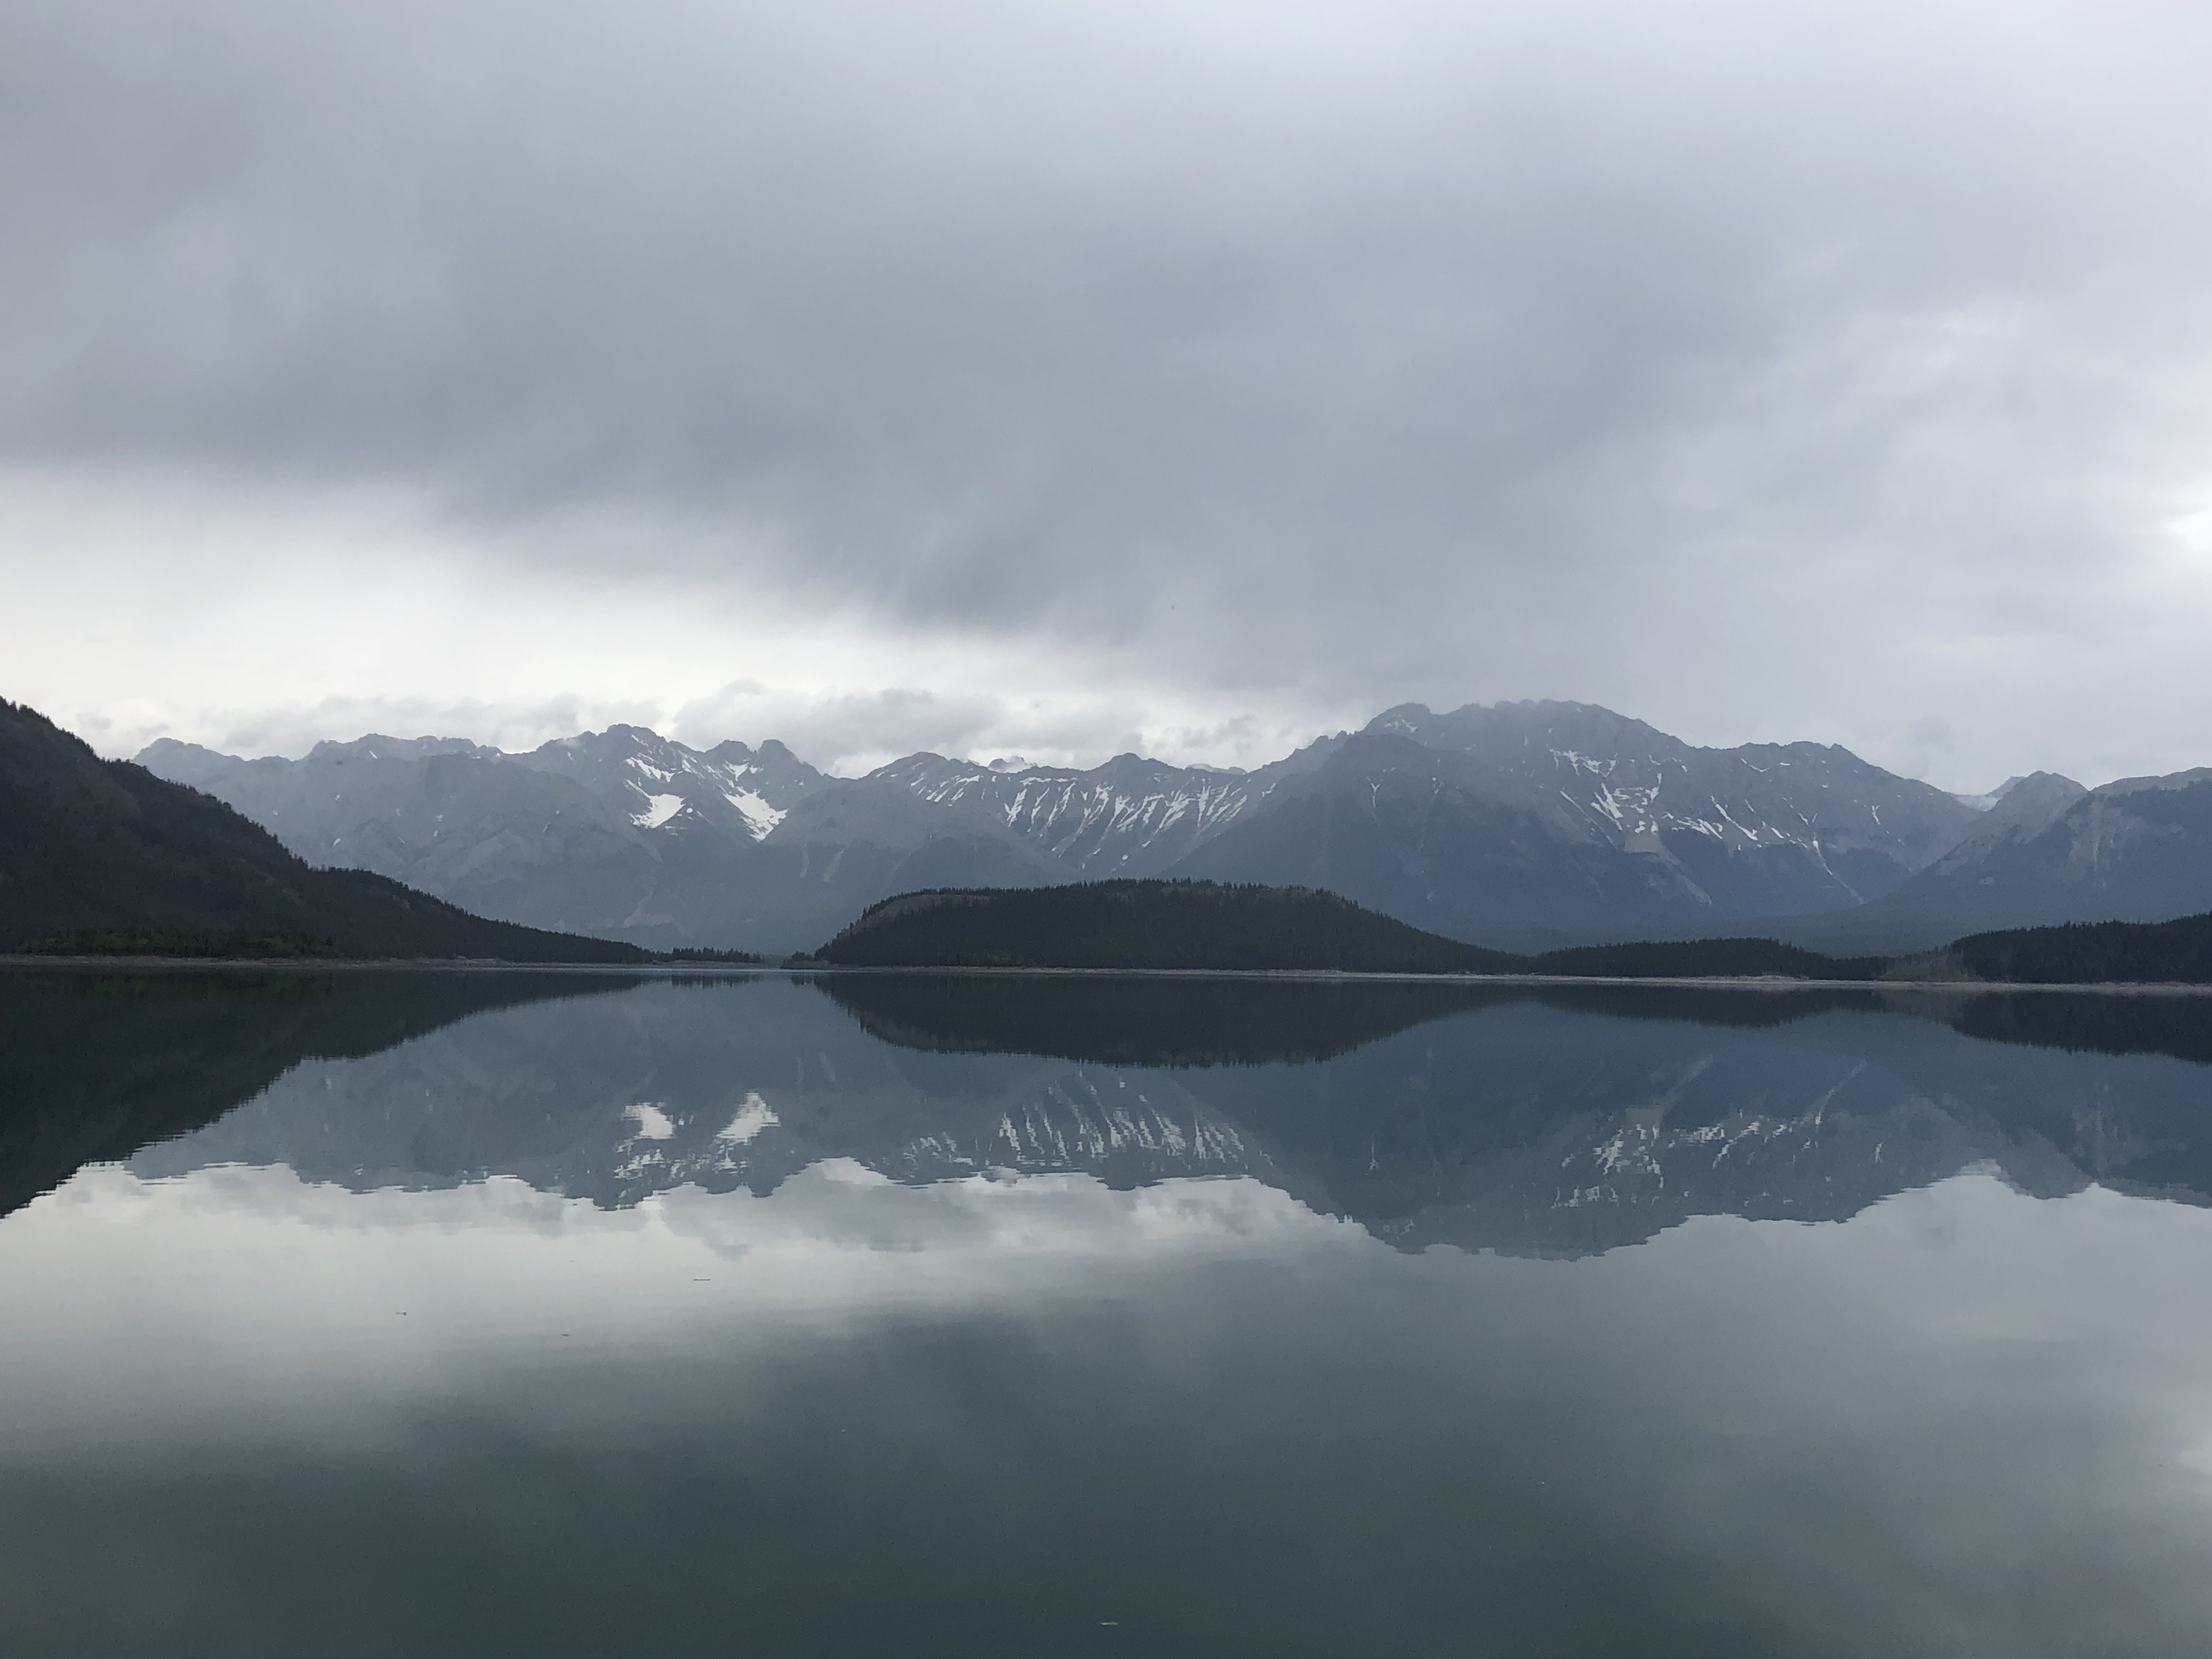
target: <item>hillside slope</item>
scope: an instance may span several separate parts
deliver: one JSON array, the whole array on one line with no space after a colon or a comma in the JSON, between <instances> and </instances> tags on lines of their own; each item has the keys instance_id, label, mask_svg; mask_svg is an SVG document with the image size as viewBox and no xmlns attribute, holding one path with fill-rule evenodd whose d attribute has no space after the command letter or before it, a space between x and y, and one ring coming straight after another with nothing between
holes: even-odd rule
<instances>
[{"instance_id":1,"label":"hillside slope","mask_svg":"<svg viewBox=\"0 0 2212 1659\"><path fill-rule=\"evenodd\" d=\"M486 921L366 871L313 869L230 806L125 762L104 762L80 740L29 708L0 701L0 950L21 948L49 935L76 930L159 930L296 933L329 939L341 955L380 957L491 957L520 962L625 962L647 959L635 947Z\"/></svg>"}]
</instances>

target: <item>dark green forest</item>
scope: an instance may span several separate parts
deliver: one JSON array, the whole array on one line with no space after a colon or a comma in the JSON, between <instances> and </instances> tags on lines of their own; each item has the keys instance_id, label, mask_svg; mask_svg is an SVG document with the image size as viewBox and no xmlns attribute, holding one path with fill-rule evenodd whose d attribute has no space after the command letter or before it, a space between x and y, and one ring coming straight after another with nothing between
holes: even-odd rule
<instances>
[{"instance_id":1,"label":"dark green forest","mask_svg":"<svg viewBox=\"0 0 2212 1659\"><path fill-rule=\"evenodd\" d=\"M903 896L875 904L816 954L835 965L1330 970L1354 972L1495 973L1519 971L1525 959L1431 934L1320 890L1185 881L1114 881L1021 890L945 890Z\"/></svg>"},{"instance_id":2,"label":"dark green forest","mask_svg":"<svg viewBox=\"0 0 2212 1659\"><path fill-rule=\"evenodd\" d=\"M64 929L33 940L22 946L25 954L61 957L140 957L199 960L264 961L331 958L339 955L335 942L325 936L274 932L106 927Z\"/></svg>"},{"instance_id":3,"label":"dark green forest","mask_svg":"<svg viewBox=\"0 0 2212 1659\"><path fill-rule=\"evenodd\" d=\"M2100 923L1975 935L1922 957L1838 958L1761 938L1628 943L1522 955L1486 949L1425 933L1320 890L1186 881L1117 880L1041 889L930 890L878 902L811 958L831 966L875 967L1273 970L1550 975L1599 979L1771 977L1848 981L1960 979L2027 983L2212 983L2212 915L2155 924Z\"/></svg>"},{"instance_id":4,"label":"dark green forest","mask_svg":"<svg viewBox=\"0 0 2212 1659\"><path fill-rule=\"evenodd\" d=\"M1875 977L1887 964L1881 960L1840 961L1768 939L1737 939L1588 947L1529 956L1491 950L1429 933L1321 890L1190 881L1115 880L1043 889L939 890L902 896L875 905L822 949L816 959L837 966L1341 971L1425 974L1545 975L1599 978L1778 976L1830 979Z\"/></svg>"},{"instance_id":5,"label":"dark green forest","mask_svg":"<svg viewBox=\"0 0 2212 1659\"><path fill-rule=\"evenodd\" d=\"M2098 922L1986 933L1959 939L1938 957L1954 958L1972 978L2020 983L2212 983L2212 914L2153 923Z\"/></svg>"}]
</instances>

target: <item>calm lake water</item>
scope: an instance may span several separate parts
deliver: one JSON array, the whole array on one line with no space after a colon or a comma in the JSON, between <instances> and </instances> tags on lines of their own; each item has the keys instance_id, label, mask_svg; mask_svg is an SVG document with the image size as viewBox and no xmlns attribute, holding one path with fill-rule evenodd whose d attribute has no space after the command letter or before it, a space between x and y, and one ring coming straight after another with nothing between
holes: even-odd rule
<instances>
[{"instance_id":1,"label":"calm lake water","mask_svg":"<svg viewBox=\"0 0 2212 1659\"><path fill-rule=\"evenodd\" d=\"M0 978L0 1653L53 1655L2203 1656L2212 1630L2212 1003L2183 997L1978 997L869 975L683 981L482 974L50 974Z\"/></svg>"}]
</instances>

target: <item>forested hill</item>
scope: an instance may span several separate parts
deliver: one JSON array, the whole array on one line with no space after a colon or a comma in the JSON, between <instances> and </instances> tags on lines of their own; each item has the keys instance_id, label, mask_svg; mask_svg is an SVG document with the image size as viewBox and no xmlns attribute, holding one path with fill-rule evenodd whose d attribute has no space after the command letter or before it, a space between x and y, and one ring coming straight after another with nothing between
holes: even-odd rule
<instances>
[{"instance_id":1,"label":"forested hill","mask_svg":"<svg viewBox=\"0 0 2212 1659\"><path fill-rule=\"evenodd\" d=\"M1561 975L1595 978L1719 977L1873 978L1889 965L1882 959L1841 961L1764 939L1733 939L1583 947L1532 956L1489 950L1428 933L1322 890L1194 881L1128 879L1042 889L941 890L906 895L878 903L819 951L818 959L835 965L883 967L1170 969Z\"/></svg>"},{"instance_id":2,"label":"forested hill","mask_svg":"<svg viewBox=\"0 0 2212 1659\"><path fill-rule=\"evenodd\" d=\"M1524 975L1599 979L1784 978L1853 981L1980 981L2029 983L2212 983L2212 915L2160 924L2104 923L1976 935L1919 957L1835 958L1762 938L1635 943L1522 955L1485 949L1429 934L1321 890L1165 880L1119 880L1046 889L938 890L881 901L817 953L831 966L1265 970Z\"/></svg>"},{"instance_id":3,"label":"forested hill","mask_svg":"<svg viewBox=\"0 0 2212 1659\"><path fill-rule=\"evenodd\" d=\"M2101 922L1985 933L1962 939L1928 959L1931 972L1954 966L1961 977L2033 984L2092 983L2212 983L2212 914L2156 923Z\"/></svg>"},{"instance_id":4,"label":"forested hill","mask_svg":"<svg viewBox=\"0 0 2212 1659\"><path fill-rule=\"evenodd\" d=\"M1526 959L1432 935L1320 890L1183 881L1115 880L1068 886L1014 890L945 890L900 896L872 906L817 954L827 963L850 966L1279 969L1376 972L1498 973L1525 970Z\"/></svg>"},{"instance_id":5,"label":"forested hill","mask_svg":"<svg viewBox=\"0 0 2212 1659\"><path fill-rule=\"evenodd\" d=\"M134 763L101 760L84 743L29 708L0 700L0 951L86 940L95 947L142 939L221 955L223 940L258 935L276 945L345 957L388 958L486 958L537 963L648 962L650 954L632 945L488 921L368 872L313 869L233 809L199 792L161 780Z\"/></svg>"}]
</instances>

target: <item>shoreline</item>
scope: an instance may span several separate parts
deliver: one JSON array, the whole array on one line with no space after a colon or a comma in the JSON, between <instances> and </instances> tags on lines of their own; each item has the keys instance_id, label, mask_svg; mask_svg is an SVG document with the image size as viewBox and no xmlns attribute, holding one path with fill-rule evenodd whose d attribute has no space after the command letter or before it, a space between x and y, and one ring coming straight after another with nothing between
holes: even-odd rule
<instances>
[{"instance_id":1,"label":"shoreline","mask_svg":"<svg viewBox=\"0 0 2212 1659\"><path fill-rule=\"evenodd\" d=\"M320 972L399 971L474 973L611 974L631 976L678 974L756 975L775 969L762 964L715 963L524 963L490 958L386 958L304 957L244 958L132 956L58 956L0 952L0 970L62 967L74 969L181 970L229 970Z\"/></svg>"},{"instance_id":2,"label":"shoreline","mask_svg":"<svg viewBox=\"0 0 2212 1659\"><path fill-rule=\"evenodd\" d=\"M491 973L611 975L642 980L668 977L752 978L773 974L792 978L844 975L902 975L975 977L1129 978L1242 980L1281 982L1689 988L1780 993L1814 990L1863 990L1891 993L2057 993L2117 995L2212 996L2212 983L2112 981L2048 983L1968 980L1926 981L1799 979L1779 975L1641 977L1522 974L1443 974L1324 969L803 965L701 963L516 963L488 958L204 958L167 957L52 956L0 953L0 970L338 972Z\"/></svg>"}]
</instances>

